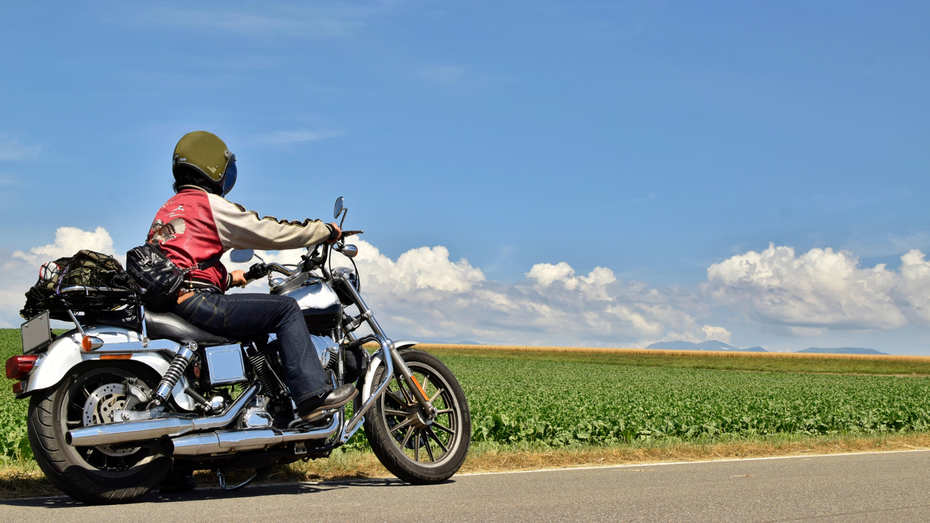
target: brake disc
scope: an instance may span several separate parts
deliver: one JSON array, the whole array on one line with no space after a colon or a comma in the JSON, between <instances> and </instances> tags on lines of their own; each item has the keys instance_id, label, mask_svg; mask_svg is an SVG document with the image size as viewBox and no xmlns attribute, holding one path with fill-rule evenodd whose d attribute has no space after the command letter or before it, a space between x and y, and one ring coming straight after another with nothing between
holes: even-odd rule
<instances>
[{"instance_id":1,"label":"brake disc","mask_svg":"<svg viewBox=\"0 0 930 523\"><path fill-rule=\"evenodd\" d=\"M125 408L127 400L125 384L111 383L99 387L91 392L84 404L83 415L83 423L85 427L100 424L107 424L113 422L113 413ZM120 448L116 449L109 445L102 445L95 447L106 455L114 457L122 457L135 453L140 448Z\"/></svg>"}]
</instances>

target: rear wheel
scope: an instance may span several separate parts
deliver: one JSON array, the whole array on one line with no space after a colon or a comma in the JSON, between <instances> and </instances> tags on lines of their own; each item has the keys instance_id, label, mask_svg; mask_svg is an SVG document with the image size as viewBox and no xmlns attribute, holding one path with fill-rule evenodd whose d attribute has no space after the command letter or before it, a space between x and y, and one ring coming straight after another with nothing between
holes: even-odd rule
<instances>
[{"instance_id":1,"label":"rear wheel","mask_svg":"<svg viewBox=\"0 0 930 523\"><path fill-rule=\"evenodd\" d=\"M28 415L28 435L36 461L45 474L55 486L73 498L86 503L116 503L129 501L142 496L161 482L171 467L172 459L160 455L145 446L133 447L107 445L90 447L74 447L66 443L65 434L70 430L85 426L111 422L112 411L124 409L127 401L125 381L134 378L142 381L151 389L158 384L158 376L143 366L96 365L79 368L66 377L57 387L38 392L31 398Z\"/></svg>"},{"instance_id":2,"label":"rear wheel","mask_svg":"<svg viewBox=\"0 0 930 523\"><path fill-rule=\"evenodd\" d=\"M393 377L386 391L372 408L365 422L365 432L374 452L385 467L399 478L410 483L422 484L441 482L455 474L464 462L470 442L471 434L470 412L463 390L450 370L433 355L414 349L400 351L401 356L437 412L433 418L426 414L417 402L410 388L401 378ZM375 383L382 382L384 369L375 375Z\"/></svg>"}]
</instances>

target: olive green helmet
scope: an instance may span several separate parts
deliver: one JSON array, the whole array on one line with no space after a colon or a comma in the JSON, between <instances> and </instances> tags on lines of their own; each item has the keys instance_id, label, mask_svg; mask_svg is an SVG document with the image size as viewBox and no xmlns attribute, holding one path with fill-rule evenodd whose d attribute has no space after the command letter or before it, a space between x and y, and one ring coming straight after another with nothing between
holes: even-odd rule
<instances>
[{"instance_id":1,"label":"olive green helmet","mask_svg":"<svg viewBox=\"0 0 930 523\"><path fill-rule=\"evenodd\" d=\"M230 152L224 142L214 134L204 131L194 131L183 136L174 149L172 170L177 184L194 182L198 186L203 186L224 197L233 188L237 177L236 160L235 155Z\"/></svg>"}]
</instances>

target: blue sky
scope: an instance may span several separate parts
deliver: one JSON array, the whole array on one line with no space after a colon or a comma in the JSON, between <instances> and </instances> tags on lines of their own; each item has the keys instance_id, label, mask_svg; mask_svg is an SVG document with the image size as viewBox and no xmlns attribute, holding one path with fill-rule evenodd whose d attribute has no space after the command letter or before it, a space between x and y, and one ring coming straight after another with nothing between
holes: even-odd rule
<instances>
[{"instance_id":1,"label":"blue sky","mask_svg":"<svg viewBox=\"0 0 930 523\"><path fill-rule=\"evenodd\" d=\"M5 6L0 25L0 217L8 226L0 237L0 263L10 278L0 286L0 326L16 326L23 296L41 262L84 245L121 253L141 242L158 206L171 195L169 157L178 138L200 128L221 136L239 159L240 182L229 198L259 212L289 219L329 218L334 198L344 195L350 208L349 226L364 228L363 279L394 337L551 345L644 346L656 340L720 341L792 351L811 347L864 346L898 354L930 354L930 266L921 256L930 252L929 200L930 10L926 3L692 2L496 2L385 1L381 2L174 2L18 3Z\"/></svg>"}]
</instances>

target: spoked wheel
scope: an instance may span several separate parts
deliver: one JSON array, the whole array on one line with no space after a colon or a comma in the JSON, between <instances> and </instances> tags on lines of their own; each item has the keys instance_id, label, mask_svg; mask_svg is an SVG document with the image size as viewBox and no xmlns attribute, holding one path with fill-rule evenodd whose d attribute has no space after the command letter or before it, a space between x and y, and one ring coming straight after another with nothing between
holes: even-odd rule
<instances>
[{"instance_id":1,"label":"spoked wheel","mask_svg":"<svg viewBox=\"0 0 930 523\"><path fill-rule=\"evenodd\" d=\"M375 403L365 421L365 432L374 452L385 467L399 478L410 483L420 484L441 482L452 476L461 466L466 456L471 436L470 414L466 398L457 380L448 368L432 355L415 349L400 350L401 356L424 391L436 414L426 413L416 400L410 387L401 379L393 377L381 399ZM381 383L384 367L375 378L375 383Z\"/></svg>"},{"instance_id":2,"label":"spoked wheel","mask_svg":"<svg viewBox=\"0 0 930 523\"><path fill-rule=\"evenodd\" d=\"M137 379L151 388L158 384L157 376L143 367L101 365L81 368L68 376L55 388L39 392L31 398L28 415L28 435L35 458L41 469L55 486L73 498L86 503L116 503L129 501L143 495L160 483L171 468L171 459L160 455L145 446L114 446L74 447L66 443L65 435L68 431L79 427L111 422L112 411L125 409L127 399L126 380Z\"/></svg>"}]
</instances>

